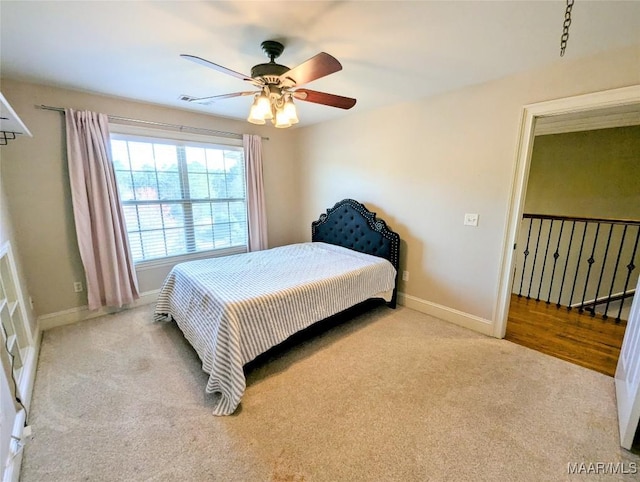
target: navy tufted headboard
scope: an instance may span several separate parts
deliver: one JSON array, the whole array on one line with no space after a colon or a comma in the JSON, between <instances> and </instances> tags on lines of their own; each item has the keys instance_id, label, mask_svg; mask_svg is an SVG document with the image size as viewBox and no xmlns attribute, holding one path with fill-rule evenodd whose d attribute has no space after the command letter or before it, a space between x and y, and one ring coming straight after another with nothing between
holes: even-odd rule
<instances>
[{"instance_id":1,"label":"navy tufted headboard","mask_svg":"<svg viewBox=\"0 0 640 482\"><path fill-rule=\"evenodd\" d=\"M376 218L376 213L370 211L362 204L352 199L344 199L331 208L316 221L312 222L312 241L329 243L384 258L390 261L398 273L399 270L399 259L400 237L388 227L385 221ZM396 277L396 286L390 306L395 308L397 295L397 275Z\"/></svg>"}]
</instances>

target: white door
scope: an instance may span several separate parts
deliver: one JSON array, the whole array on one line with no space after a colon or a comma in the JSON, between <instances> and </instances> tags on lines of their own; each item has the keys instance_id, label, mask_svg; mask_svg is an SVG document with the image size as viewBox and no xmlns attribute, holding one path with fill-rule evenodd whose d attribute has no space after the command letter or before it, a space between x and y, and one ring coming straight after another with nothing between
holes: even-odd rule
<instances>
[{"instance_id":1,"label":"white door","mask_svg":"<svg viewBox=\"0 0 640 482\"><path fill-rule=\"evenodd\" d=\"M640 278L639 278L627 325L615 376L615 381L621 446L627 449L631 448L640 418Z\"/></svg>"}]
</instances>

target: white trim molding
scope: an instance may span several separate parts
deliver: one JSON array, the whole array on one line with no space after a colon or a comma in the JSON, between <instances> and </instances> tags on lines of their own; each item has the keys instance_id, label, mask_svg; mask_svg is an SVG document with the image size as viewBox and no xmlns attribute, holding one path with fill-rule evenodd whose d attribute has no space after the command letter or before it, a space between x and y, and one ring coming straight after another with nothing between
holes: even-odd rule
<instances>
[{"instance_id":1,"label":"white trim molding","mask_svg":"<svg viewBox=\"0 0 640 482\"><path fill-rule=\"evenodd\" d=\"M494 330L492 321L435 303L400 292L398 295L398 303L406 307L437 318L481 333L490 336L494 336Z\"/></svg>"},{"instance_id":2,"label":"white trim molding","mask_svg":"<svg viewBox=\"0 0 640 482\"><path fill-rule=\"evenodd\" d=\"M29 422L26 418L27 414L23 408L17 413L13 422L12 437L10 445L10 461L6 467L3 478L3 482L17 482L19 478L23 455L24 451L23 446L18 445L17 440L20 440L22 444L28 443L28 437L25 437L24 431L25 425ZM21 401L28 412L30 410L31 402L35 379L38 359L42 337L42 331L36 327L36 330L32 337L33 341L25 357L23 368L23 372L18 389L22 396Z\"/></svg>"},{"instance_id":3,"label":"white trim molding","mask_svg":"<svg viewBox=\"0 0 640 482\"><path fill-rule=\"evenodd\" d=\"M547 116L539 117L536 122L535 131L536 136L553 134L578 132L601 129L635 126L640 125L640 110L638 106L628 105L623 106L594 111L582 111L575 113L556 116Z\"/></svg>"},{"instance_id":4,"label":"white trim molding","mask_svg":"<svg viewBox=\"0 0 640 482\"><path fill-rule=\"evenodd\" d=\"M513 275L514 249L523 212L526 189L534 140L536 120L542 117L576 113L605 108L616 108L636 104L640 105L640 84L627 87L527 105L523 107L519 137L513 172L509 210L505 222L506 227L501 260L501 270L498 288L498 295L493 318L495 320L493 336L500 338L505 336Z\"/></svg>"},{"instance_id":5,"label":"white trim molding","mask_svg":"<svg viewBox=\"0 0 640 482\"><path fill-rule=\"evenodd\" d=\"M104 307L94 311L90 311L87 306L83 306L44 315L38 317L37 322L40 331L44 331L55 327L67 325L105 315L111 314L128 309L153 303L156 302L160 289L141 293L140 298L126 307L119 309L108 308Z\"/></svg>"}]
</instances>

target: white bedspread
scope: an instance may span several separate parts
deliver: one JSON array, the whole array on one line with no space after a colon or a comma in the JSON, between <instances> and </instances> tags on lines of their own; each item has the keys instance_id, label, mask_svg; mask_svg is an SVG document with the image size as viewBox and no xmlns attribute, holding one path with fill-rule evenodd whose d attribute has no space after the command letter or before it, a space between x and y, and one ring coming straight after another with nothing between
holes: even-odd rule
<instances>
[{"instance_id":1,"label":"white bedspread","mask_svg":"<svg viewBox=\"0 0 640 482\"><path fill-rule=\"evenodd\" d=\"M396 270L387 260L325 243L301 243L267 250L225 257L181 263L173 268L165 281L156 305L155 320L162 320L168 314L174 319L201 359L203 370L210 375L206 388L216 399L214 415L227 415L233 413L239 404L246 386L243 365L305 327L373 297L384 297L388 302L395 283Z\"/></svg>"}]
</instances>

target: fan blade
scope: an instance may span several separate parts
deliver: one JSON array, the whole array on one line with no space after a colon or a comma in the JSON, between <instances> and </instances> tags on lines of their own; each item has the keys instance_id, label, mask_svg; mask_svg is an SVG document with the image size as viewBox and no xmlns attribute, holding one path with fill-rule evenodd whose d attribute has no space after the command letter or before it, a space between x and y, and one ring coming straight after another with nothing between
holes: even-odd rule
<instances>
[{"instance_id":1,"label":"fan blade","mask_svg":"<svg viewBox=\"0 0 640 482\"><path fill-rule=\"evenodd\" d=\"M257 91L247 91L243 92L239 92L221 95L197 98L191 96L185 95L181 96L181 99L186 101L205 105L213 103L218 100L242 96L252 95L258 93Z\"/></svg>"},{"instance_id":2,"label":"fan blade","mask_svg":"<svg viewBox=\"0 0 640 482\"><path fill-rule=\"evenodd\" d=\"M284 73L279 77L283 81L289 80L294 83L294 86L305 84L341 70L342 66L339 61L332 56L324 52L322 52Z\"/></svg>"},{"instance_id":3,"label":"fan blade","mask_svg":"<svg viewBox=\"0 0 640 482\"><path fill-rule=\"evenodd\" d=\"M218 71L255 84L260 85L257 81L250 77L214 63L196 56L185 54L181 54L180 57L187 59Z\"/></svg>"},{"instance_id":4,"label":"fan blade","mask_svg":"<svg viewBox=\"0 0 640 482\"><path fill-rule=\"evenodd\" d=\"M293 96L297 99L309 102L321 104L339 108L347 110L353 107L356 103L356 99L307 89L298 89L293 92Z\"/></svg>"}]
</instances>

